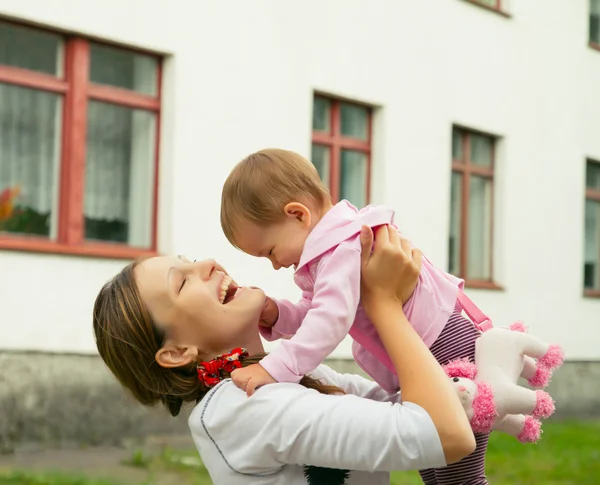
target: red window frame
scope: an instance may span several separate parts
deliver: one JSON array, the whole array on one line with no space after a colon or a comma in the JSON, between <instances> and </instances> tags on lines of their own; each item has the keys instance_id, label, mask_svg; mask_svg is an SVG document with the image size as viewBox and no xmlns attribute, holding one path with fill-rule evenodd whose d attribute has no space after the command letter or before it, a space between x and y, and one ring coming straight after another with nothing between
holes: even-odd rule
<instances>
[{"instance_id":1,"label":"red window frame","mask_svg":"<svg viewBox=\"0 0 600 485\"><path fill-rule=\"evenodd\" d=\"M588 187L586 184L585 193L585 199L593 201L600 203L600 191L599 189ZM600 298L600 290L594 289L584 288L584 296L589 297ZM600 162L590 159L586 160L586 164L593 164L600 165ZM585 233L584 236L585 239Z\"/></svg>"},{"instance_id":2,"label":"red window frame","mask_svg":"<svg viewBox=\"0 0 600 485\"><path fill-rule=\"evenodd\" d=\"M62 78L42 73L0 64L0 82L59 94L63 95L63 108L61 141L57 238L53 240L36 236L0 233L0 249L129 259L140 256L157 254L157 233L160 121L161 109L162 65L161 56L136 49L122 48L127 51L143 53L157 58L157 96L149 96L125 89L92 83L89 78L90 52L90 40L64 34L64 66ZM89 100L101 101L130 108L137 108L153 112L156 116L155 148L151 243L149 248L140 248L118 243L86 241L84 237L84 219L83 214L85 183L87 108ZM54 33L50 30L37 29Z\"/></svg>"},{"instance_id":3,"label":"red window frame","mask_svg":"<svg viewBox=\"0 0 600 485\"><path fill-rule=\"evenodd\" d=\"M490 5L486 3L482 0L463 0L467 2L483 8L497 13L506 17L510 17L510 15L507 11L503 9L504 7L503 0L495 0L495 5Z\"/></svg>"},{"instance_id":4,"label":"red window frame","mask_svg":"<svg viewBox=\"0 0 600 485\"><path fill-rule=\"evenodd\" d=\"M334 203L339 202L340 192L341 160L341 151L345 149L357 151L364 153L367 159L366 196L367 204L370 200L371 159L372 147L371 149L372 134L372 107L364 104L323 95L317 94L313 97L327 100L330 104L330 120L329 132L319 131L312 130L312 143L314 144L328 147L330 151L330 159L329 188L332 199ZM342 135L341 130L341 104L348 104L363 107L368 109L367 118L367 140L362 140Z\"/></svg>"},{"instance_id":5,"label":"red window frame","mask_svg":"<svg viewBox=\"0 0 600 485\"><path fill-rule=\"evenodd\" d=\"M470 288L493 289L502 289L499 285L494 282L494 207L495 189L494 185L497 139L492 135L486 133L465 128L454 126L452 130L458 130L461 136L462 152L462 159L455 159L452 155L452 172L462 174L462 187L460 201L460 211L461 215L460 236L461 240L459 249L460 261L458 277L465 279L465 284ZM469 226L469 206L470 180L472 175L485 178L491 181L490 228L490 241L489 254L490 280L467 279L467 261ZM471 163L471 138L472 134L485 136L492 139L492 158L490 167L479 166Z\"/></svg>"}]
</instances>

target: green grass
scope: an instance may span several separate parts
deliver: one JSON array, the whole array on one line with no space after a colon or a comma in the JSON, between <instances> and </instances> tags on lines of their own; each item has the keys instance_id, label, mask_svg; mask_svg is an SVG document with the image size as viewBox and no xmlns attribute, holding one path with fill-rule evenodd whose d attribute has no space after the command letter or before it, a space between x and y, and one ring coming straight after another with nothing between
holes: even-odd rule
<instances>
[{"instance_id":1,"label":"green grass","mask_svg":"<svg viewBox=\"0 0 600 485\"><path fill-rule=\"evenodd\" d=\"M492 485L540 484L545 485L595 485L600 483L600 422L551 422L544 425L545 432L542 441L536 445L522 445L512 437L497 433L492 433L487 458L487 474ZM166 474L176 475L178 485L211 485L210 479L195 450L183 451L175 451L168 449L153 457L138 450L132 452L131 457L123 462L129 466L148 471L148 477L145 482L132 484L113 481L87 478L75 475L60 475L48 472L39 474L12 470L0 471L0 485L153 485L161 483ZM416 485L422 483L416 472L393 473L391 485Z\"/></svg>"},{"instance_id":2,"label":"green grass","mask_svg":"<svg viewBox=\"0 0 600 485\"><path fill-rule=\"evenodd\" d=\"M544 431L542 439L538 444L522 445L515 438L496 432L491 435L487 455L486 468L488 479L492 485L540 484L545 485L597 485L600 481L600 422L550 422L544 424ZM392 479L392 485L410 485L422 483L416 471L409 473L394 473Z\"/></svg>"},{"instance_id":3,"label":"green grass","mask_svg":"<svg viewBox=\"0 0 600 485\"><path fill-rule=\"evenodd\" d=\"M0 475L0 484L3 485L129 485L116 482L109 479L90 479L85 477L52 473L34 473L28 472L15 471L5 473Z\"/></svg>"}]
</instances>

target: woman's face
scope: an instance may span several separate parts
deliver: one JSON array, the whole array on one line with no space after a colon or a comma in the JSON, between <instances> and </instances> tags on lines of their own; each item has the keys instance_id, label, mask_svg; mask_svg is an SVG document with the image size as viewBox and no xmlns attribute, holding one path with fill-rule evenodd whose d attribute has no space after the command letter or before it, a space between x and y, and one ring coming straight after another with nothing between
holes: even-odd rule
<instances>
[{"instance_id":1,"label":"woman's face","mask_svg":"<svg viewBox=\"0 0 600 485\"><path fill-rule=\"evenodd\" d=\"M265 296L262 290L250 287L238 287L226 273L214 260L207 260L192 262L182 257L156 257L145 260L135 268L135 277L142 300L146 304L156 323L165 333L169 341L177 345L197 347L201 357L210 358L239 346L246 346L246 341L256 338L258 320L265 303Z\"/></svg>"}]
</instances>

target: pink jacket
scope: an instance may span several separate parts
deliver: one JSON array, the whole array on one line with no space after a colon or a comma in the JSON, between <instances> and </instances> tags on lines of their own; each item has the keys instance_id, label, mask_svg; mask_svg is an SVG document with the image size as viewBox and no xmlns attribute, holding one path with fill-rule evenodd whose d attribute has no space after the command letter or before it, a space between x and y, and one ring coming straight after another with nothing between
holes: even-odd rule
<instances>
[{"instance_id":1,"label":"pink jacket","mask_svg":"<svg viewBox=\"0 0 600 485\"><path fill-rule=\"evenodd\" d=\"M347 201L342 201L327 212L308 237L294 276L295 281L302 291L302 298L296 305L284 299L277 302L280 317L271 329L261 328L261 334L269 341L284 338L280 345L261 361L261 365L279 382L298 382L301 377L317 368L349 333L353 339L353 356L359 366L387 391L394 392L399 388L393 365L374 327L365 314L360 303L361 248L359 234L363 224L373 227L393 223L394 211L382 206L369 206L359 211ZM412 297L404 305L405 314L426 345L431 346L441 332L457 304L457 295L463 284L461 280L440 270L424 258L418 282Z\"/></svg>"}]
</instances>

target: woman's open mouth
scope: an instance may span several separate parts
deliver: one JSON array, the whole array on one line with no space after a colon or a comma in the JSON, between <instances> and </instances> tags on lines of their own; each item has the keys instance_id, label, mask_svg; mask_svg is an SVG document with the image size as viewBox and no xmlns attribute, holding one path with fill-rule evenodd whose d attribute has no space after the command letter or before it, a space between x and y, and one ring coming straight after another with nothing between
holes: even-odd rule
<instances>
[{"instance_id":1,"label":"woman's open mouth","mask_svg":"<svg viewBox=\"0 0 600 485\"><path fill-rule=\"evenodd\" d=\"M223 279L221 283L220 290L219 299L222 304L226 304L233 300L235 296L239 289L239 287L235 284L230 276L224 275Z\"/></svg>"}]
</instances>

